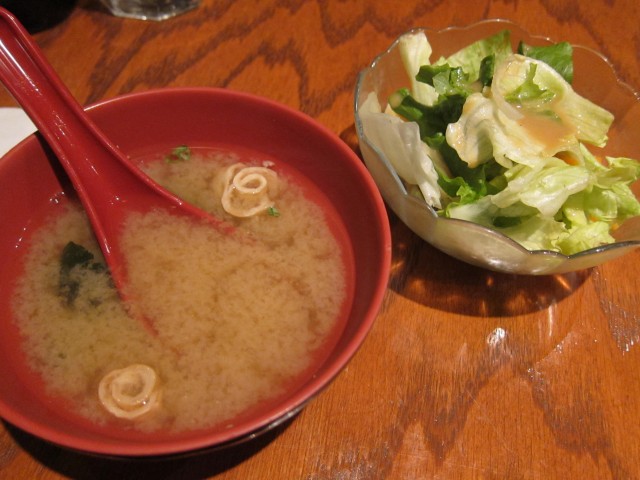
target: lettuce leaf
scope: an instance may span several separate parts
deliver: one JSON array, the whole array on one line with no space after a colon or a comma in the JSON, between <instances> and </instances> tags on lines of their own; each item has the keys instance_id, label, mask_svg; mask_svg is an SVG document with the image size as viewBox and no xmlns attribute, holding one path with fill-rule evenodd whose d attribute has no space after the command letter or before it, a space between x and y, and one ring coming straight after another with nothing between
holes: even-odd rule
<instances>
[{"instance_id":1,"label":"lettuce leaf","mask_svg":"<svg viewBox=\"0 0 640 480\"><path fill-rule=\"evenodd\" d=\"M505 96L505 100L510 103L522 106L534 101L536 102L547 103L554 99L556 95L553 91L546 89L540 87L534 80L537 68L537 64L534 63L530 65L523 83Z\"/></svg>"},{"instance_id":2,"label":"lettuce leaf","mask_svg":"<svg viewBox=\"0 0 640 480\"><path fill-rule=\"evenodd\" d=\"M469 81L469 77L461 67L451 67L448 63L437 65L425 65L421 67L415 78L419 81L425 83L434 87L439 96L438 101L442 101L444 96L458 96L464 98L474 91L473 85Z\"/></svg>"},{"instance_id":3,"label":"lettuce leaf","mask_svg":"<svg viewBox=\"0 0 640 480\"><path fill-rule=\"evenodd\" d=\"M568 235L559 239L553 249L559 250L566 255L571 255L588 249L596 247L616 241L609 233L610 227L607 222L593 222L585 225L578 226L570 230Z\"/></svg>"},{"instance_id":4,"label":"lettuce leaf","mask_svg":"<svg viewBox=\"0 0 640 480\"><path fill-rule=\"evenodd\" d=\"M564 128L564 134L573 136L578 140L598 146L604 146L608 140L607 133L613 121L613 115L608 111L576 93L560 74L544 62L515 54L504 60L496 70L491 90L497 105L508 115L516 119L523 118L552 121ZM553 136L553 129L546 135Z\"/></svg>"},{"instance_id":5,"label":"lettuce leaf","mask_svg":"<svg viewBox=\"0 0 640 480\"><path fill-rule=\"evenodd\" d=\"M371 93L361 107L360 114L365 135L385 156L402 179L409 184L418 186L425 200L431 205L437 208L441 207L440 190L438 184L438 175L435 170L434 159L438 154L422 141L419 128L415 122L407 122L396 116L381 112L381 107L374 93Z\"/></svg>"},{"instance_id":6,"label":"lettuce leaf","mask_svg":"<svg viewBox=\"0 0 640 480\"><path fill-rule=\"evenodd\" d=\"M421 66L430 64L430 59L432 52L432 48L425 34L421 32L404 34L398 41L398 49L404 67L409 77L411 91L416 100L426 105L431 105L437 100L438 96L433 87L417 80L416 78Z\"/></svg>"},{"instance_id":7,"label":"lettuce leaf","mask_svg":"<svg viewBox=\"0 0 640 480\"><path fill-rule=\"evenodd\" d=\"M512 50L509 30L504 30L493 35L477 41L460 50L438 63L447 63L452 67L461 67L464 72L468 75L470 81L474 81L478 80L480 76L481 66L485 57L493 56L495 64L499 63L505 58L512 53Z\"/></svg>"},{"instance_id":8,"label":"lettuce leaf","mask_svg":"<svg viewBox=\"0 0 640 480\"><path fill-rule=\"evenodd\" d=\"M392 94L389 100L389 106L399 115L410 121L416 122L420 128L421 136L425 139L434 137L445 132L448 124L457 121L460 117L465 100L465 96L458 94L454 94L443 96L433 105L425 105L417 101L407 89L401 89Z\"/></svg>"},{"instance_id":9,"label":"lettuce leaf","mask_svg":"<svg viewBox=\"0 0 640 480\"><path fill-rule=\"evenodd\" d=\"M567 42L560 42L555 44L542 46L530 46L521 41L518 44L517 52L522 55L539 60L544 62L553 68L569 83L573 83L573 47Z\"/></svg>"}]
</instances>

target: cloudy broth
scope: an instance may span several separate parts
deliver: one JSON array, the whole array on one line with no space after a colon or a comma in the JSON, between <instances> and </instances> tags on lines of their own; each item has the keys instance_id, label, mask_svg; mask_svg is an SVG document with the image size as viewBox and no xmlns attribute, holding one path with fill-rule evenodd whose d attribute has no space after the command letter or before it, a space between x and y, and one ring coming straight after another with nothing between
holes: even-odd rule
<instances>
[{"instance_id":1,"label":"cloudy broth","mask_svg":"<svg viewBox=\"0 0 640 480\"><path fill-rule=\"evenodd\" d=\"M337 338L350 305L351 252L341 225L324 196L296 173L277 163L266 162L279 175L280 187L273 212L240 219L227 214L220 205L219 179L222 170L239 161L264 165L264 159L217 150L194 150L187 160L158 157L139 159L147 173L167 188L234 226L232 233L161 211L129 217L122 239L128 264L130 306L123 305L106 272L99 268L83 268L73 272L74 296L61 291L60 253L69 241L82 246L94 256L90 266L104 262L83 211L72 202L33 236L26 254L24 274L15 291L13 308L30 368L41 377L49 394L69 402L75 412L97 424L115 424L145 432L161 429L177 432L233 424L234 419L285 394L315 369ZM109 372L133 364L146 364L157 372L162 397L158 408L133 420L116 419L103 408L97 395L99 381ZM141 312L153 327L154 334L140 321L131 318L126 311Z\"/></svg>"}]
</instances>

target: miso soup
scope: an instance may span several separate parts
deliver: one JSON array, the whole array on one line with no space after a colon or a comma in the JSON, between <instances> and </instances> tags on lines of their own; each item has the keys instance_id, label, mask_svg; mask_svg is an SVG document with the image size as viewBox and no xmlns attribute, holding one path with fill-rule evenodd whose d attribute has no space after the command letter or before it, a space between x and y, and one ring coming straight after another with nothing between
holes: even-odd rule
<instances>
[{"instance_id":1,"label":"miso soup","mask_svg":"<svg viewBox=\"0 0 640 480\"><path fill-rule=\"evenodd\" d=\"M65 399L76 413L99 424L117 424L144 432L165 429L176 432L233 423L235 417L283 394L313 370L338 334L352 295L347 288L351 253L337 217L305 179L276 162L219 150L183 150L140 160L147 173L167 188L234 227L232 231L213 227L209 223L187 220L164 210L130 216L122 235L129 280L123 302L114 286L83 210L73 201L32 237L25 258L25 272L15 291L13 308L30 368L42 378L50 395ZM130 417L113 414L101 396L109 374L134 366L143 366L154 374L154 398L141 401L147 409ZM240 192L262 187L266 177L266 196L253 205L251 196L234 198ZM243 167L251 167L237 185L229 187ZM133 398L140 394L134 385L120 386Z\"/></svg>"}]
</instances>

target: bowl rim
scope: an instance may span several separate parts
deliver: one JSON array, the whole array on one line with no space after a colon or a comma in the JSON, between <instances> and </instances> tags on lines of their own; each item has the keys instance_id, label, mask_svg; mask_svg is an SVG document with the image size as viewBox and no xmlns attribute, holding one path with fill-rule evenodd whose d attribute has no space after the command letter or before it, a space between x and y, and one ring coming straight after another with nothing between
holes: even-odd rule
<instances>
[{"instance_id":1,"label":"bowl rim","mask_svg":"<svg viewBox=\"0 0 640 480\"><path fill-rule=\"evenodd\" d=\"M379 257L370 259L376 266L377 278L361 320L341 349L330 362L327 358L289 395L258 414L244 418L232 429L205 429L155 441L152 433L147 443L136 440L130 443L119 437L116 443L111 439L99 440L82 438L33 419L7 403L0 397L0 416L10 424L52 444L85 454L109 457L154 457L179 456L233 446L256 437L288 421L334 381L363 344L380 310L387 288L391 264L391 234L385 204L370 174L356 153L331 130L304 112L274 100L254 94L220 87L164 87L119 95L90 104L84 108L89 114L106 109L126 109L129 102L151 97L161 98L171 96L197 95L210 100L222 96L236 99L246 105L261 104L270 110L274 110L312 130L337 149L356 171L358 177L367 191L380 228L376 228L377 236L376 244L380 245ZM0 166L20 155L20 149L39 141L36 131L21 141L0 158Z\"/></svg>"},{"instance_id":2,"label":"bowl rim","mask_svg":"<svg viewBox=\"0 0 640 480\"><path fill-rule=\"evenodd\" d=\"M463 25L451 25L443 28L421 27L414 27L398 35L385 50L375 56L368 66L361 70L358 74L355 87L353 104L356 132L360 141L366 142L367 146L373 150L392 176L403 201L414 201L419 202L419 208L432 217L434 222L463 223L469 228L478 230L488 236L493 236L499 241L518 251L522 256L535 257L552 257L558 261L555 268L539 273L546 274L561 273L574 270L572 268L564 269L568 264L577 259L618 249L634 249L640 247L640 240L624 240L598 246L569 255L549 249L529 250L516 241L501 232L468 220L440 217L434 208L425 202L408 194L403 182L382 151L365 135L363 123L359 113L361 92L363 88L364 79L376 68L383 58L392 52L398 45L402 37L410 33L422 32L440 35L454 31L464 31L490 24L494 24L517 30L534 39L550 43L554 42L553 38L543 35L533 34L513 21L505 18L489 18ZM616 80L616 84L635 97L636 101L640 102L640 90L635 90L627 83L621 80L611 61L601 53L591 48L577 44L571 44L573 48L587 52L596 56L607 65ZM525 273L538 274L538 272L516 272ZM507 272L499 267L497 271ZM482 265L488 268L493 269L488 265Z\"/></svg>"}]
</instances>

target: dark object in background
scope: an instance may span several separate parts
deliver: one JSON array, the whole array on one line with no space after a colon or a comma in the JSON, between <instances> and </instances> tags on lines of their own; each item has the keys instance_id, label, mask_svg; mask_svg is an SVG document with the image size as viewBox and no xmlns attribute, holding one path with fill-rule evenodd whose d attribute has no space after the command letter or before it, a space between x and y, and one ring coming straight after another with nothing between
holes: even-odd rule
<instances>
[{"instance_id":1,"label":"dark object in background","mask_svg":"<svg viewBox=\"0 0 640 480\"><path fill-rule=\"evenodd\" d=\"M30 33L34 33L42 31L52 27L66 19L73 9L77 0L0 0L0 5L12 13L26 28Z\"/></svg>"}]
</instances>

